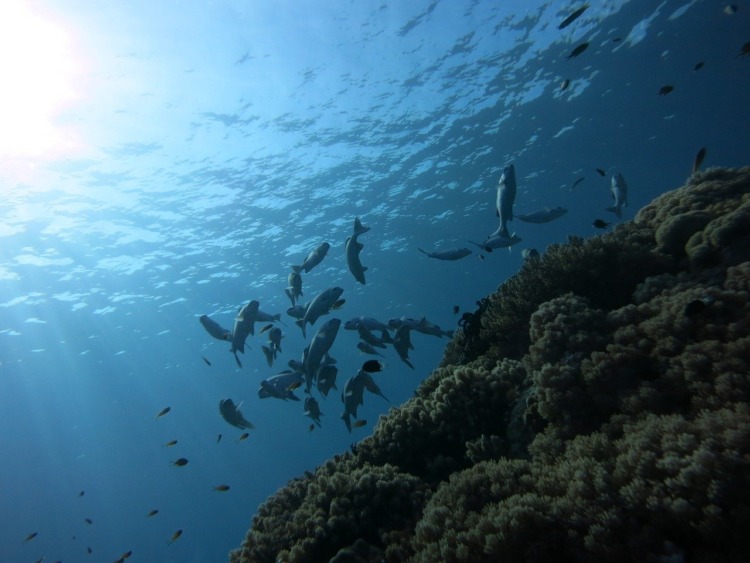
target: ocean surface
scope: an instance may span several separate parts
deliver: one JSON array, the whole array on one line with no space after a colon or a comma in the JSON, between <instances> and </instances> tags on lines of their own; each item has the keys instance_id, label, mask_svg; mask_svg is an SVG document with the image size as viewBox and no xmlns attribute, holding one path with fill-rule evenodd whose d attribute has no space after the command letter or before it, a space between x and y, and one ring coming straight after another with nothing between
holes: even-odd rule
<instances>
[{"instance_id":1,"label":"ocean surface","mask_svg":"<svg viewBox=\"0 0 750 563\"><path fill-rule=\"evenodd\" d=\"M115 560L132 549L131 561L217 562L240 544L259 505L280 486L369 435L381 414L407 400L440 360L448 339L412 332L411 370L390 346L383 350L385 369L375 377L387 400L368 393L358 415L363 425L349 432L341 419L343 383L370 357L357 350L357 332L341 328L330 352L338 361L337 389L321 398L322 426L312 428L301 402L258 398L259 381L286 369L288 360L299 360L314 332L329 318L425 318L447 330L521 266L523 250L597 235L596 218L615 224L610 191L611 175L621 172L629 189L622 222L659 194L684 184L700 148L707 149L703 167L748 165L750 154L750 4L714 1L597 0L567 27L559 25L584 3L528 0L298 1L4 0L0 12L0 409L0 562ZM238 309L254 299L265 313L281 313L282 350L270 368L260 347L268 340L259 322L238 367L227 342L212 338L197 320L204 314L231 330ZM303 303L329 287L342 287L345 304L307 328L307 340L288 314L287 275L322 241L332 245L322 264L303 276ZM499 225L495 213L496 186L504 167L513 162L517 178L516 215L562 206L568 213L546 225L513 220L508 226L523 242L488 253L467 241L480 242ZM347 268L344 249L356 216L371 230L359 237L367 284L359 284ZM246 439L220 416L218 404L230 397L254 425ZM435 260L420 252L469 247L473 254L456 261Z\"/></svg>"}]
</instances>

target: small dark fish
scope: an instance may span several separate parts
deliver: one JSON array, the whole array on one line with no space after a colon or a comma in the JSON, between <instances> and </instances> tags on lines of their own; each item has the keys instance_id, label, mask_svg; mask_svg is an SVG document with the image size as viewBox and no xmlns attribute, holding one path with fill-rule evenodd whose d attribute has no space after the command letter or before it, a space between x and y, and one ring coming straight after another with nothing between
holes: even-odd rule
<instances>
[{"instance_id":1,"label":"small dark fish","mask_svg":"<svg viewBox=\"0 0 750 563\"><path fill-rule=\"evenodd\" d=\"M273 328L273 324L266 324L259 332L259 334L261 334Z\"/></svg>"},{"instance_id":2,"label":"small dark fish","mask_svg":"<svg viewBox=\"0 0 750 563\"><path fill-rule=\"evenodd\" d=\"M308 432L311 433L315 428L315 424L310 424L309 429L308 427Z\"/></svg>"},{"instance_id":3,"label":"small dark fish","mask_svg":"<svg viewBox=\"0 0 750 563\"><path fill-rule=\"evenodd\" d=\"M155 516L160 511L157 509L152 509L152 510L148 512L146 516L147 518Z\"/></svg>"},{"instance_id":4,"label":"small dark fish","mask_svg":"<svg viewBox=\"0 0 750 563\"><path fill-rule=\"evenodd\" d=\"M24 543L30 541L34 539L38 534L37 532L33 532L28 535L24 541Z\"/></svg>"},{"instance_id":5,"label":"small dark fish","mask_svg":"<svg viewBox=\"0 0 750 563\"><path fill-rule=\"evenodd\" d=\"M478 256L480 260L484 260L485 259L484 255L480 254Z\"/></svg>"},{"instance_id":6,"label":"small dark fish","mask_svg":"<svg viewBox=\"0 0 750 563\"><path fill-rule=\"evenodd\" d=\"M238 442L242 441L248 438L250 433L246 432L242 434L241 434L237 441Z\"/></svg>"},{"instance_id":7,"label":"small dark fish","mask_svg":"<svg viewBox=\"0 0 750 563\"><path fill-rule=\"evenodd\" d=\"M606 229L611 224L600 219L595 219L592 223L593 226L598 229Z\"/></svg>"},{"instance_id":8,"label":"small dark fish","mask_svg":"<svg viewBox=\"0 0 750 563\"><path fill-rule=\"evenodd\" d=\"M588 42L584 42L573 49L573 50L566 58L566 60L577 57L580 55L588 48L589 44Z\"/></svg>"},{"instance_id":9,"label":"small dark fish","mask_svg":"<svg viewBox=\"0 0 750 563\"><path fill-rule=\"evenodd\" d=\"M355 428L359 428L365 426L367 423L367 421L363 419L359 420L357 420L352 423L352 427Z\"/></svg>"},{"instance_id":10,"label":"small dark fish","mask_svg":"<svg viewBox=\"0 0 750 563\"><path fill-rule=\"evenodd\" d=\"M124 560L129 558L132 554L132 550L128 550L128 551L122 554L121 559Z\"/></svg>"},{"instance_id":11,"label":"small dark fish","mask_svg":"<svg viewBox=\"0 0 750 563\"><path fill-rule=\"evenodd\" d=\"M211 366L212 365L210 361L204 356L201 356L204 362L209 366Z\"/></svg>"},{"instance_id":12,"label":"small dark fish","mask_svg":"<svg viewBox=\"0 0 750 563\"><path fill-rule=\"evenodd\" d=\"M89 547L87 547L87 552L88 554L92 554L93 552L93 550Z\"/></svg>"},{"instance_id":13,"label":"small dark fish","mask_svg":"<svg viewBox=\"0 0 750 563\"><path fill-rule=\"evenodd\" d=\"M576 179L574 183L572 184L570 189L572 190L585 180L585 177L581 177L577 179Z\"/></svg>"},{"instance_id":14,"label":"small dark fish","mask_svg":"<svg viewBox=\"0 0 750 563\"><path fill-rule=\"evenodd\" d=\"M94 523L93 522L90 518L86 518L84 519L86 523L90 525Z\"/></svg>"},{"instance_id":15,"label":"small dark fish","mask_svg":"<svg viewBox=\"0 0 750 563\"><path fill-rule=\"evenodd\" d=\"M704 63L705 62L701 61L697 63L696 63L694 67L694 71L696 71L700 70L704 67Z\"/></svg>"},{"instance_id":16,"label":"small dark fish","mask_svg":"<svg viewBox=\"0 0 750 563\"><path fill-rule=\"evenodd\" d=\"M460 309L461 308L457 305L456 304L453 308L453 312L455 316L456 315L459 313Z\"/></svg>"},{"instance_id":17,"label":"small dark fish","mask_svg":"<svg viewBox=\"0 0 750 563\"><path fill-rule=\"evenodd\" d=\"M217 443L219 443L220 442L222 438L222 434L218 434L217 437Z\"/></svg>"},{"instance_id":18,"label":"small dark fish","mask_svg":"<svg viewBox=\"0 0 750 563\"><path fill-rule=\"evenodd\" d=\"M665 85L660 88L657 94L657 95L661 96L665 96L671 93L674 89L675 88L671 85Z\"/></svg>"},{"instance_id":19,"label":"small dark fish","mask_svg":"<svg viewBox=\"0 0 750 563\"><path fill-rule=\"evenodd\" d=\"M163 409L162 410L158 415L156 415L155 419L157 419L165 415L171 411L171 407L167 407Z\"/></svg>"},{"instance_id":20,"label":"small dark fish","mask_svg":"<svg viewBox=\"0 0 750 563\"><path fill-rule=\"evenodd\" d=\"M80 497L84 496L85 495L85 491L81 490L78 495Z\"/></svg>"},{"instance_id":21,"label":"small dark fish","mask_svg":"<svg viewBox=\"0 0 750 563\"><path fill-rule=\"evenodd\" d=\"M747 41L741 48L737 56L737 58L743 58L746 56L750 55L750 41Z\"/></svg>"},{"instance_id":22,"label":"small dark fish","mask_svg":"<svg viewBox=\"0 0 750 563\"><path fill-rule=\"evenodd\" d=\"M331 310L336 310L340 309L345 303L346 301L345 299L341 299L337 301L331 306Z\"/></svg>"},{"instance_id":23,"label":"small dark fish","mask_svg":"<svg viewBox=\"0 0 750 563\"><path fill-rule=\"evenodd\" d=\"M383 371L384 365L380 361L372 359L374 360L368 360L364 362L362 366L362 370L367 372L372 373Z\"/></svg>"},{"instance_id":24,"label":"small dark fish","mask_svg":"<svg viewBox=\"0 0 750 563\"><path fill-rule=\"evenodd\" d=\"M622 38L620 37L616 37L612 39L613 44L614 43L618 43L622 41Z\"/></svg>"},{"instance_id":25,"label":"small dark fish","mask_svg":"<svg viewBox=\"0 0 750 563\"><path fill-rule=\"evenodd\" d=\"M180 529L179 529L173 534L167 545L169 545L171 544L179 538L182 534L182 530Z\"/></svg>"},{"instance_id":26,"label":"small dark fish","mask_svg":"<svg viewBox=\"0 0 750 563\"><path fill-rule=\"evenodd\" d=\"M606 171L602 169L598 168L595 169L598 174L603 177L604 176L606 176Z\"/></svg>"},{"instance_id":27,"label":"small dark fish","mask_svg":"<svg viewBox=\"0 0 750 563\"><path fill-rule=\"evenodd\" d=\"M697 153L694 160L692 171L694 173L698 171L705 158L707 152L705 147L702 147Z\"/></svg>"},{"instance_id":28,"label":"small dark fish","mask_svg":"<svg viewBox=\"0 0 750 563\"><path fill-rule=\"evenodd\" d=\"M213 489L214 491L225 492L229 490L231 488L227 485L223 484L222 485L214 486Z\"/></svg>"},{"instance_id":29,"label":"small dark fish","mask_svg":"<svg viewBox=\"0 0 750 563\"><path fill-rule=\"evenodd\" d=\"M165 447L171 447L177 444L179 442L176 440L172 440L164 444Z\"/></svg>"},{"instance_id":30,"label":"small dark fish","mask_svg":"<svg viewBox=\"0 0 750 563\"><path fill-rule=\"evenodd\" d=\"M569 79L566 79L561 83L560 88L560 92L564 92L569 87L570 81Z\"/></svg>"},{"instance_id":31,"label":"small dark fish","mask_svg":"<svg viewBox=\"0 0 750 563\"><path fill-rule=\"evenodd\" d=\"M581 16L590 5L587 3L580 8L576 10L572 13L559 24L558 29L563 29L568 26Z\"/></svg>"},{"instance_id":32,"label":"small dark fish","mask_svg":"<svg viewBox=\"0 0 750 563\"><path fill-rule=\"evenodd\" d=\"M728 15L732 15L736 13L738 10L738 6L736 5L729 5L724 8L724 13Z\"/></svg>"},{"instance_id":33,"label":"small dark fish","mask_svg":"<svg viewBox=\"0 0 750 563\"><path fill-rule=\"evenodd\" d=\"M188 460L185 458L178 458L178 459L172 462L172 465L180 467L184 466L188 464Z\"/></svg>"}]
</instances>

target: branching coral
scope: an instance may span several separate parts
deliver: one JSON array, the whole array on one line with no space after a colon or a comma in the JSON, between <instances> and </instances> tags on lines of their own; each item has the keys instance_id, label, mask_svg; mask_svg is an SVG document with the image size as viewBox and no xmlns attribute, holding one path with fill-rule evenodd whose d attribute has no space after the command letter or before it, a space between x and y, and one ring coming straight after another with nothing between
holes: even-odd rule
<instances>
[{"instance_id":1,"label":"branching coral","mask_svg":"<svg viewBox=\"0 0 750 563\"><path fill-rule=\"evenodd\" d=\"M232 553L232 561L576 561L742 561L750 548L750 406L750 168L739 170L713 169L693 175L686 187L664 195L639 212L635 220L604 236L554 246L538 260L527 261L519 274L504 283L473 316L468 333L458 332L439 369L425 379L411 400L380 418L373 435L359 444L355 454L337 457L302 479L295 480L261 506L242 548Z\"/></svg>"}]
</instances>

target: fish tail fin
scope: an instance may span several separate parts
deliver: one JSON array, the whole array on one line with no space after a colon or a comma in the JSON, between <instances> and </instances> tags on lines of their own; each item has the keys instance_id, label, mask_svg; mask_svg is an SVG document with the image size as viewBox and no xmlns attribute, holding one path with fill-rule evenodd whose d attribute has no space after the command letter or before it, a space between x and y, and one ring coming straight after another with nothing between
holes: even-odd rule
<instances>
[{"instance_id":1,"label":"fish tail fin","mask_svg":"<svg viewBox=\"0 0 750 563\"><path fill-rule=\"evenodd\" d=\"M304 319L300 319L296 321L295 320L295 324L301 328L302 332L304 338L306 338L306 331Z\"/></svg>"},{"instance_id":2,"label":"fish tail fin","mask_svg":"<svg viewBox=\"0 0 750 563\"><path fill-rule=\"evenodd\" d=\"M357 235L363 234L369 231L370 227L363 226L360 221L359 217L355 217L354 230L354 234Z\"/></svg>"},{"instance_id":3,"label":"fish tail fin","mask_svg":"<svg viewBox=\"0 0 750 563\"><path fill-rule=\"evenodd\" d=\"M622 215L621 210L619 207L613 206L614 207L609 207L605 209L606 211L614 213L620 219Z\"/></svg>"}]
</instances>

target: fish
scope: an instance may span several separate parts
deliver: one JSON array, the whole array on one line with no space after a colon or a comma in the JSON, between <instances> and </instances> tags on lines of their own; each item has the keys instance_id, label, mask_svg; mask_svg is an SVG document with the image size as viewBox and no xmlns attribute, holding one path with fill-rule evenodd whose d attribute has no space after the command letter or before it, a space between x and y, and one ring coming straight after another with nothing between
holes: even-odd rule
<instances>
[{"instance_id":1,"label":"fish","mask_svg":"<svg viewBox=\"0 0 750 563\"><path fill-rule=\"evenodd\" d=\"M605 229L610 226L610 223L608 223L600 219L597 219L592 222L592 226L599 229Z\"/></svg>"},{"instance_id":2,"label":"fish","mask_svg":"<svg viewBox=\"0 0 750 563\"><path fill-rule=\"evenodd\" d=\"M731 4L726 6L723 10L725 14L730 15L731 15L735 14L738 10L738 9L737 5L733 5Z\"/></svg>"},{"instance_id":3,"label":"fish","mask_svg":"<svg viewBox=\"0 0 750 563\"><path fill-rule=\"evenodd\" d=\"M157 419L165 415L171 411L171 407L168 406L163 409L156 415L155 419Z\"/></svg>"},{"instance_id":4,"label":"fish","mask_svg":"<svg viewBox=\"0 0 750 563\"><path fill-rule=\"evenodd\" d=\"M276 353L282 353L280 344L283 337L282 331L277 327L275 327L270 330L268 338L271 345L271 349Z\"/></svg>"},{"instance_id":5,"label":"fish","mask_svg":"<svg viewBox=\"0 0 750 563\"><path fill-rule=\"evenodd\" d=\"M85 495L85 491L83 490L81 490L78 495L80 497L84 496Z\"/></svg>"},{"instance_id":6,"label":"fish","mask_svg":"<svg viewBox=\"0 0 750 563\"><path fill-rule=\"evenodd\" d=\"M367 423L367 421L363 419L361 420L357 420L353 422L352 427L355 428L360 428L366 425Z\"/></svg>"},{"instance_id":7,"label":"fish","mask_svg":"<svg viewBox=\"0 0 750 563\"><path fill-rule=\"evenodd\" d=\"M346 302L346 300L345 299L341 299L337 301L332 305L331 310L337 310L341 308Z\"/></svg>"},{"instance_id":8,"label":"fish","mask_svg":"<svg viewBox=\"0 0 750 563\"><path fill-rule=\"evenodd\" d=\"M287 314L292 317L296 319L300 319L304 317L306 311L309 304L304 305L296 305L287 309Z\"/></svg>"},{"instance_id":9,"label":"fish","mask_svg":"<svg viewBox=\"0 0 750 563\"><path fill-rule=\"evenodd\" d=\"M245 346L245 341L248 335L254 334L254 326L255 318L258 312L259 303L256 299L241 308L238 315L235 319L234 329L232 336L230 352L234 354L235 359L239 367L243 367L237 355L237 351L244 354Z\"/></svg>"},{"instance_id":10,"label":"fish","mask_svg":"<svg viewBox=\"0 0 750 563\"><path fill-rule=\"evenodd\" d=\"M738 53L736 58L743 58L749 55L750 55L750 41L748 41L741 47L739 53Z\"/></svg>"},{"instance_id":11,"label":"fish","mask_svg":"<svg viewBox=\"0 0 750 563\"><path fill-rule=\"evenodd\" d=\"M497 230L490 237L499 234L505 237L509 236L507 228L507 222L513 220L513 205L515 200L517 189L514 164L506 165L497 186L496 203L496 214L500 220L500 224Z\"/></svg>"},{"instance_id":12,"label":"fish","mask_svg":"<svg viewBox=\"0 0 750 563\"><path fill-rule=\"evenodd\" d=\"M87 548L87 552L88 554L92 554L93 552L92 548L88 547Z\"/></svg>"},{"instance_id":13,"label":"fish","mask_svg":"<svg viewBox=\"0 0 750 563\"><path fill-rule=\"evenodd\" d=\"M372 331L379 330L388 330L388 326L385 324L371 317L360 316L349 320L344 323L344 328L347 330L358 330L359 326L362 326L368 330Z\"/></svg>"},{"instance_id":14,"label":"fish","mask_svg":"<svg viewBox=\"0 0 750 563\"><path fill-rule=\"evenodd\" d=\"M389 319L388 324L389 328L397 329L403 326L407 326L411 329L424 334L439 337L446 336L450 337L453 335L453 331L445 331L435 324L429 321L423 316L418 320L401 316L403 317L396 319L395 318Z\"/></svg>"},{"instance_id":15,"label":"fish","mask_svg":"<svg viewBox=\"0 0 750 563\"><path fill-rule=\"evenodd\" d=\"M310 417L320 428L321 424L320 417L322 414L320 410L319 405L316 399L312 397L307 397L304 402L304 415Z\"/></svg>"},{"instance_id":16,"label":"fish","mask_svg":"<svg viewBox=\"0 0 750 563\"><path fill-rule=\"evenodd\" d=\"M385 366L380 361L372 359L373 360L368 360L363 363L361 370L370 373L374 373L379 372L383 370Z\"/></svg>"},{"instance_id":17,"label":"fish","mask_svg":"<svg viewBox=\"0 0 750 563\"><path fill-rule=\"evenodd\" d=\"M705 64L704 61L700 61L694 65L693 69L694 71L698 71L702 69L703 68Z\"/></svg>"},{"instance_id":18,"label":"fish","mask_svg":"<svg viewBox=\"0 0 750 563\"><path fill-rule=\"evenodd\" d=\"M171 544L179 538L182 534L182 530L180 529L176 531L175 531L168 543L167 545L169 545Z\"/></svg>"},{"instance_id":19,"label":"fish","mask_svg":"<svg viewBox=\"0 0 750 563\"><path fill-rule=\"evenodd\" d=\"M152 509L146 514L146 518L152 517L159 513L159 510L157 509Z\"/></svg>"},{"instance_id":20,"label":"fish","mask_svg":"<svg viewBox=\"0 0 750 563\"><path fill-rule=\"evenodd\" d=\"M359 217L355 217L352 236L347 238L345 244L345 250L347 265L354 278L360 283L364 285L365 281L364 273L368 268L362 266L359 255L364 246L358 242L358 236L369 231L371 227L366 227L361 224Z\"/></svg>"},{"instance_id":21,"label":"fish","mask_svg":"<svg viewBox=\"0 0 750 563\"><path fill-rule=\"evenodd\" d=\"M237 440L237 442L243 441L249 437L249 432L244 432L246 433L242 433Z\"/></svg>"},{"instance_id":22,"label":"fish","mask_svg":"<svg viewBox=\"0 0 750 563\"><path fill-rule=\"evenodd\" d=\"M543 223L547 223L557 219L567 213L567 209L558 206L558 207L551 209L552 208L547 208L530 213L517 215L518 219L525 222L535 223L539 224Z\"/></svg>"},{"instance_id":23,"label":"fish","mask_svg":"<svg viewBox=\"0 0 750 563\"><path fill-rule=\"evenodd\" d=\"M351 417L356 419L358 407L363 404L363 395L365 386L364 378L359 377L359 373L346 381L344 388L341 394L341 399L344 404L344 411L341 416L350 433L351 431Z\"/></svg>"},{"instance_id":24,"label":"fish","mask_svg":"<svg viewBox=\"0 0 750 563\"><path fill-rule=\"evenodd\" d=\"M665 96L671 93L674 89L675 88L671 85L666 85L661 87L657 93L657 95L661 96Z\"/></svg>"},{"instance_id":25,"label":"fish","mask_svg":"<svg viewBox=\"0 0 750 563\"><path fill-rule=\"evenodd\" d=\"M386 348L386 343L391 343L392 340L387 330L383 329L381 338L376 337L373 333L362 324L357 326L358 334L361 340L371 346L378 348Z\"/></svg>"},{"instance_id":26,"label":"fish","mask_svg":"<svg viewBox=\"0 0 750 563\"><path fill-rule=\"evenodd\" d=\"M214 491L223 492L230 490L230 486L228 485L223 484L215 486L213 488Z\"/></svg>"},{"instance_id":27,"label":"fish","mask_svg":"<svg viewBox=\"0 0 750 563\"><path fill-rule=\"evenodd\" d=\"M240 410L238 405L235 405L231 398L230 398L220 400L219 407L221 416L231 425L241 429L252 429L255 427L252 423L245 419Z\"/></svg>"},{"instance_id":28,"label":"fish","mask_svg":"<svg viewBox=\"0 0 750 563\"><path fill-rule=\"evenodd\" d=\"M188 464L188 460L185 458L179 458L171 463L173 465L178 467L182 467Z\"/></svg>"},{"instance_id":29,"label":"fish","mask_svg":"<svg viewBox=\"0 0 750 563\"><path fill-rule=\"evenodd\" d=\"M537 259L540 255L538 250L533 248L528 248L523 250L521 254L523 259L526 260Z\"/></svg>"},{"instance_id":30,"label":"fish","mask_svg":"<svg viewBox=\"0 0 750 563\"><path fill-rule=\"evenodd\" d=\"M341 323L340 319L336 318L332 318L319 328L306 350L303 361L306 387L306 391L309 393L315 376L324 357L330 349L338 333Z\"/></svg>"},{"instance_id":31,"label":"fish","mask_svg":"<svg viewBox=\"0 0 750 563\"><path fill-rule=\"evenodd\" d=\"M266 345L262 345L261 348L266 358L269 367L272 367L274 359L275 359L276 355L274 351Z\"/></svg>"},{"instance_id":32,"label":"fish","mask_svg":"<svg viewBox=\"0 0 750 563\"><path fill-rule=\"evenodd\" d=\"M453 308L453 312L455 316L456 315L459 313L460 309L461 308L457 305L456 304Z\"/></svg>"},{"instance_id":33,"label":"fish","mask_svg":"<svg viewBox=\"0 0 750 563\"><path fill-rule=\"evenodd\" d=\"M200 315L199 320L202 325L210 335L217 339L227 341L231 340L232 334L229 330L222 327L216 322L211 319L206 315Z\"/></svg>"},{"instance_id":34,"label":"fish","mask_svg":"<svg viewBox=\"0 0 750 563\"><path fill-rule=\"evenodd\" d=\"M485 239L481 244L473 241L467 241L477 246L487 252L491 252L495 249L500 248L509 248L523 240L514 233L506 237L501 234L496 234Z\"/></svg>"},{"instance_id":35,"label":"fish","mask_svg":"<svg viewBox=\"0 0 750 563\"><path fill-rule=\"evenodd\" d=\"M210 361L204 356L201 356L204 362L209 366L211 366L212 365Z\"/></svg>"},{"instance_id":36,"label":"fish","mask_svg":"<svg viewBox=\"0 0 750 563\"><path fill-rule=\"evenodd\" d=\"M413 349L410 339L410 327L403 325L398 328L393 339L393 346L402 361L408 365L411 369L415 369L408 357L408 353L409 349Z\"/></svg>"},{"instance_id":37,"label":"fish","mask_svg":"<svg viewBox=\"0 0 750 563\"><path fill-rule=\"evenodd\" d=\"M418 247L419 251L431 258L447 261L456 261L469 255L473 252L466 248L461 248L438 251L428 252Z\"/></svg>"},{"instance_id":38,"label":"fish","mask_svg":"<svg viewBox=\"0 0 750 563\"><path fill-rule=\"evenodd\" d=\"M571 58L575 58L579 56L581 54L588 48L589 44L588 42L584 42L573 49L573 50L566 58L566 60L570 60Z\"/></svg>"},{"instance_id":39,"label":"fish","mask_svg":"<svg viewBox=\"0 0 750 563\"><path fill-rule=\"evenodd\" d=\"M301 266L292 266L292 270L299 273L303 271L307 273L320 263L325 257L330 248L330 244L326 242L323 242L309 253Z\"/></svg>"},{"instance_id":40,"label":"fish","mask_svg":"<svg viewBox=\"0 0 750 563\"><path fill-rule=\"evenodd\" d=\"M269 322L267 323L281 322L281 314L270 314L263 311L259 309L255 315L254 322Z\"/></svg>"},{"instance_id":41,"label":"fish","mask_svg":"<svg viewBox=\"0 0 750 563\"><path fill-rule=\"evenodd\" d=\"M585 177L580 177L574 181L570 188L571 191L585 180Z\"/></svg>"},{"instance_id":42,"label":"fish","mask_svg":"<svg viewBox=\"0 0 750 563\"><path fill-rule=\"evenodd\" d=\"M560 85L560 92L564 92L569 87L570 81L570 80L566 78L563 81Z\"/></svg>"},{"instance_id":43,"label":"fish","mask_svg":"<svg viewBox=\"0 0 750 563\"><path fill-rule=\"evenodd\" d=\"M92 519L88 518L85 518L84 520L87 524L92 525L93 523Z\"/></svg>"},{"instance_id":44,"label":"fish","mask_svg":"<svg viewBox=\"0 0 750 563\"><path fill-rule=\"evenodd\" d=\"M121 555L120 559L124 560L129 558L132 554L133 552L132 550L128 550L128 551L124 553Z\"/></svg>"},{"instance_id":45,"label":"fish","mask_svg":"<svg viewBox=\"0 0 750 563\"><path fill-rule=\"evenodd\" d=\"M303 295L302 288L302 280L301 276L299 272L294 270L292 266L292 270L288 276L288 286L285 290L286 294L290 298L293 308L296 304L296 300Z\"/></svg>"},{"instance_id":46,"label":"fish","mask_svg":"<svg viewBox=\"0 0 750 563\"><path fill-rule=\"evenodd\" d=\"M308 432L311 433L315 428L315 424L310 424L310 426L308 428Z\"/></svg>"},{"instance_id":47,"label":"fish","mask_svg":"<svg viewBox=\"0 0 750 563\"><path fill-rule=\"evenodd\" d=\"M379 396L385 400L389 402L387 398L383 393L370 374L364 370L360 370L357 375L362 381L364 385L365 389L374 394Z\"/></svg>"},{"instance_id":48,"label":"fish","mask_svg":"<svg viewBox=\"0 0 750 563\"><path fill-rule=\"evenodd\" d=\"M580 8L579 8L573 12L559 24L558 29L563 29L568 26L581 16L590 5L586 3Z\"/></svg>"},{"instance_id":49,"label":"fish","mask_svg":"<svg viewBox=\"0 0 750 563\"><path fill-rule=\"evenodd\" d=\"M316 296L307 308L303 317L299 319L296 323L302 330L303 337L306 337L306 330L305 328L307 324L313 325L317 319L321 316L329 313L331 308L340 298L344 290L339 287L334 287L323 291Z\"/></svg>"},{"instance_id":50,"label":"fish","mask_svg":"<svg viewBox=\"0 0 750 563\"><path fill-rule=\"evenodd\" d=\"M628 190L627 185L622 174L617 173L612 176L611 183L611 194L615 204L614 206L606 208L606 210L614 213L620 219L622 215L622 207L627 206L627 194Z\"/></svg>"},{"instance_id":51,"label":"fish","mask_svg":"<svg viewBox=\"0 0 750 563\"><path fill-rule=\"evenodd\" d=\"M292 391L304 383L304 375L302 370L287 370L260 382L260 387L258 391L258 396L262 399L273 397L278 399L299 401L298 397Z\"/></svg>"},{"instance_id":52,"label":"fish","mask_svg":"<svg viewBox=\"0 0 750 563\"><path fill-rule=\"evenodd\" d=\"M362 352L366 354L384 356L379 352L371 345L365 342L359 342L356 347Z\"/></svg>"},{"instance_id":53,"label":"fish","mask_svg":"<svg viewBox=\"0 0 750 563\"><path fill-rule=\"evenodd\" d=\"M259 331L259 334L262 334L268 331L274 327L274 325L270 323L266 325Z\"/></svg>"},{"instance_id":54,"label":"fish","mask_svg":"<svg viewBox=\"0 0 750 563\"><path fill-rule=\"evenodd\" d=\"M692 172L695 173L700 169L700 167L704 160L707 153L706 147L702 147L697 153L695 157L693 165Z\"/></svg>"},{"instance_id":55,"label":"fish","mask_svg":"<svg viewBox=\"0 0 750 563\"><path fill-rule=\"evenodd\" d=\"M25 543L34 539L38 534L38 532L33 532L29 534L28 535L25 539L24 542Z\"/></svg>"},{"instance_id":56,"label":"fish","mask_svg":"<svg viewBox=\"0 0 750 563\"><path fill-rule=\"evenodd\" d=\"M172 440L164 444L165 447L171 447L175 446L178 442L177 440Z\"/></svg>"},{"instance_id":57,"label":"fish","mask_svg":"<svg viewBox=\"0 0 750 563\"><path fill-rule=\"evenodd\" d=\"M602 169L598 168L595 169L598 174L603 177L606 176L606 171Z\"/></svg>"},{"instance_id":58,"label":"fish","mask_svg":"<svg viewBox=\"0 0 750 563\"><path fill-rule=\"evenodd\" d=\"M337 389L336 384L336 379L338 372L338 368L331 363L326 363L326 360L321 364L316 374L316 383L318 391L326 398L330 389Z\"/></svg>"}]
</instances>

